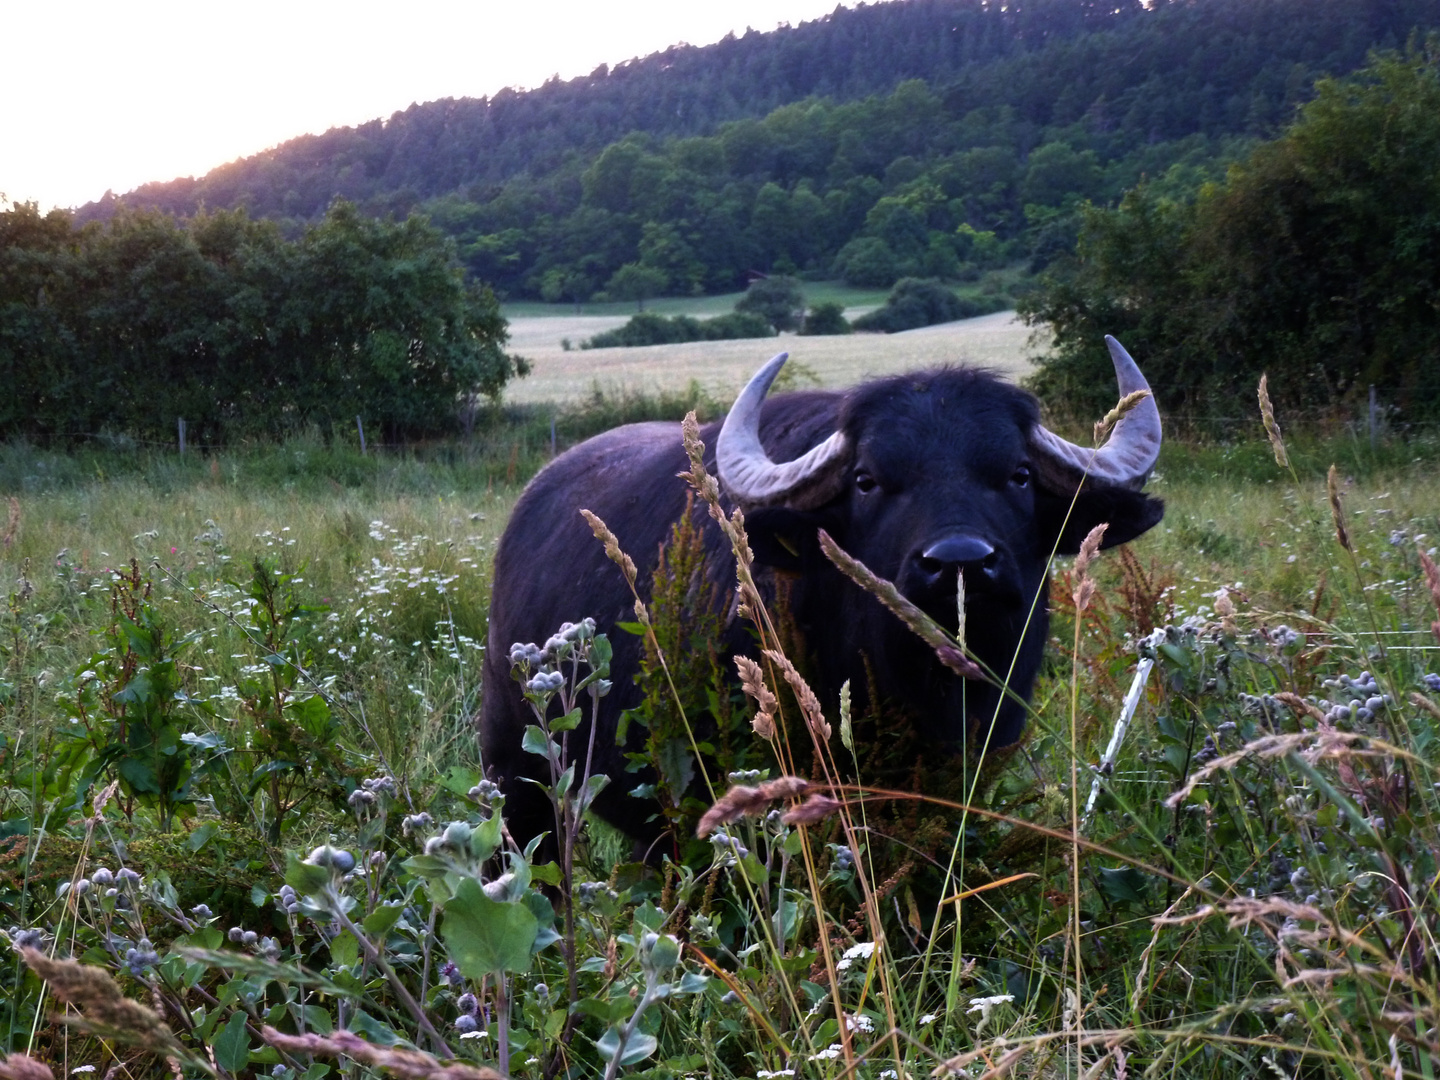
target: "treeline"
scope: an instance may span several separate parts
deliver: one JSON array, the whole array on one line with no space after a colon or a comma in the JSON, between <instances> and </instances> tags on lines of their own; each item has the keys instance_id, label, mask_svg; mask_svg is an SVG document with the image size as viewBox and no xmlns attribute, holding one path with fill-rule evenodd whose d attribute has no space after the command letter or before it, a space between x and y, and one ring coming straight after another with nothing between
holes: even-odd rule
<instances>
[{"instance_id":1,"label":"treeline","mask_svg":"<svg viewBox=\"0 0 1440 1080\"><path fill-rule=\"evenodd\" d=\"M1351 78L1320 82L1317 97L1283 136L1261 146L1195 200L1178 200L1143 184L1115 208L1087 207L1077 254L1055 262L1020 308L1028 321L1052 328L1055 346L1033 384L1049 402L1089 416L1110 405L1103 333L1115 334L1140 359L1164 411L1193 423L1234 416L1237 402L1251 402L1263 372L1282 417L1340 415L1367 401L1370 386L1405 420L1440 418L1440 34L1405 53L1384 55Z\"/></svg>"},{"instance_id":2,"label":"treeline","mask_svg":"<svg viewBox=\"0 0 1440 1080\"><path fill-rule=\"evenodd\" d=\"M0 211L0 431L8 437L119 435L171 439L181 418L196 442L219 442L255 434L274 435L308 425L353 424L359 414L374 435L414 435L454 428L458 405L470 394L496 394L523 362L505 354L506 326L490 290L464 282L449 240L418 216L398 223L367 218L351 204L337 201L322 220L291 242L274 223L254 221L243 211L204 212L183 223L157 212L122 212L107 223L76 227L64 211L41 215L33 203Z\"/></svg>"},{"instance_id":3,"label":"treeline","mask_svg":"<svg viewBox=\"0 0 1440 1080\"><path fill-rule=\"evenodd\" d=\"M1399 47L1416 26L1435 26L1440 16L1431 0L1162 0L1148 9L1137 1L1044 0L1003 5L977 0L912 0L841 10L813 23L696 48L681 47L581 78L487 99L434 102L361 127L300 139L197 180L146 186L122 201L186 214L200 205L237 205L293 223L313 217L338 193L375 215L419 208L456 241L468 272L506 296L578 301L596 296L725 291L743 285L751 272L839 275L856 284L888 285L905 276L964 278L993 263L1023 254L1038 268L1074 245L1080 201L1112 202L1144 176L1163 191L1187 195L1289 120L1319 75L1353 71L1373 46ZM117 199L81 212L103 216Z\"/></svg>"}]
</instances>

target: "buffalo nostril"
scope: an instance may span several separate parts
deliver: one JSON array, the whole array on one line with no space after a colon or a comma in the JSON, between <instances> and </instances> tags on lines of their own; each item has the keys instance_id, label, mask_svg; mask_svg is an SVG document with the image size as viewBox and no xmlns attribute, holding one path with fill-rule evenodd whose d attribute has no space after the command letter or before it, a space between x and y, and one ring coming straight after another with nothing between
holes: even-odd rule
<instances>
[{"instance_id":1,"label":"buffalo nostril","mask_svg":"<svg viewBox=\"0 0 1440 1080\"><path fill-rule=\"evenodd\" d=\"M937 585L950 570L966 573L972 580L980 575L993 579L998 575L1000 559L993 545L978 537L960 535L945 538L931 545L914 557L916 565L929 584Z\"/></svg>"}]
</instances>

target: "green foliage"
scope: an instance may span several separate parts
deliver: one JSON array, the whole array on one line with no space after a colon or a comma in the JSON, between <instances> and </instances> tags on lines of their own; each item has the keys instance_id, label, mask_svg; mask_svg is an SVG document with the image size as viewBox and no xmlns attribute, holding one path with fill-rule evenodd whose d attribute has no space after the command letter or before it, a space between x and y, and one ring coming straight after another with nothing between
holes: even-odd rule
<instances>
[{"instance_id":1,"label":"green foliage","mask_svg":"<svg viewBox=\"0 0 1440 1080\"><path fill-rule=\"evenodd\" d=\"M759 315L777 332L797 329L803 316L805 300L799 283L795 278L782 275L775 275L755 280L735 307L737 313Z\"/></svg>"},{"instance_id":2,"label":"green foliage","mask_svg":"<svg viewBox=\"0 0 1440 1080\"><path fill-rule=\"evenodd\" d=\"M1008 304L1002 297L963 298L937 281L907 278L897 283L883 307L854 320L851 325L858 331L893 333L977 316L1004 309Z\"/></svg>"},{"instance_id":3,"label":"green foliage","mask_svg":"<svg viewBox=\"0 0 1440 1080\"><path fill-rule=\"evenodd\" d=\"M669 317L650 312L634 315L624 326L597 334L581 342L581 349L642 346L702 341L774 337L775 331L768 320L759 313L738 311L704 320L685 315Z\"/></svg>"},{"instance_id":4,"label":"green foliage","mask_svg":"<svg viewBox=\"0 0 1440 1080\"><path fill-rule=\"evenodd\" d=\"M506 328L492 293L462 281L449 240L417 216L398 223L364 216L351 204L340 201L292 243L271 223L253 221L242 211L201 214L186 224L154 212L123 212L105 224L72 229L63 214L41 217L30 203L0 211L0 277L0 377L9 389L0 405L0 424L8 433L69 438L106 432L170 442L178 420L185 419L191 445L283 432L307 425L353 424L359 414L375 435L419 434L452 428L461 401L476 395L497 396L508 378L525 370L525 362L503 353Z\"/></svg>"},{"instance_id":5,"label":"green foliage","mask_svg":"<svg viewBox=\"0 0 1440 1080\"><path fill-rule=\"evenodd\" d=\"M845 318L843 305L837 302L828 301L817 304L810 308L799 330L801 336L828 336L849 334L853 331L851 325Z\"/></svg>"},{"instance_id":6,"label":"green foliage","mask_svg":"<svg viewBox=\"0 0 1440 1080\"><path fill-rule=\"evenodd\" d=\"M637 263L626 263L618 268L607 281L605 291L608 297L620 300L635 300L638 310L643 312L645 300L663 292L669 283L669 275L662 269Z\"/></svg>"},{"instance_id":7,"label":"green foliage","mask_svg":"<svg viewBox=\"0 0 1440 1080\"><path fill-rule=\"evenodd\" d=\"M82 210L85 221L108 217L120 206L193 214L203 207L242 205L295 231L319 218L334 195L343 193L373 217L400 216L418 208L452 238L469 273L509 298L544 296L577 303L629 264L665 278L628 299L736 290L753 274L825 274L836 266L851 281L887 287L903 276L962 278L984 263L961 251L960 225L995 234L1014 259L1042 244L1073 249L1074 228L1039 235L1029 208L1068 211L1080 199L1111 203L1143 177L1188 191L1219 173L1244 141L1272 134L1310 94L1314 78L1356 69L1372 47L1395 47L1415 29L1437 26L1434 4L1421 0L1348 4L1297 0L1119 3L1106 7L1061 0L1015 5L939 0L918 4L843 8L812 22L696 48L681 47L528 92L418 105L386 120L300 139L197 180L154 185Z\"/></svg>"},{"instance_id":8,"label":"green foliage","mask_svg":"<svg viewBox=\"0 0 1440 1080\"><path fill-rule=\"evenodd\" d=\"M836 255L834 269L847 285L862 287L888 287L894 284L899 273L898 263L894 254L884 240L877 237L859 237L847 243Z\"/></svg>"},{"instance_id":9,"label":"green foliage","mask_svg":"<svg viewBox=\"0 0 1440 1080\"><path fill-rule=\"evenodd\" d=\"M1235 399L1249 396L1262 372L1269 372L1270 394L1282 410L1337 413L1359 403L1373 384L1407 418L1431 417L1440 409L1440 384L1434 373L1440 353L1440 321L1433 303L1440 232L1434 209L1440 193L1440 40L1433 38L1403 55L1384 54L1351 79L1320 81L1316 97L1281 138L1260 147L1193 202L1177 202L1141 186L1113 210L1088 208L1077 258L1058 265L1021 309L1028 321L1048 323L1054 330L1054 351L1042 364L1034 385L1046 399L1093 412L1104 367L1102 333L1114 333L1143 361L1163 408L1196 420L1233 414Z\"/></svg>"}]
</instances>

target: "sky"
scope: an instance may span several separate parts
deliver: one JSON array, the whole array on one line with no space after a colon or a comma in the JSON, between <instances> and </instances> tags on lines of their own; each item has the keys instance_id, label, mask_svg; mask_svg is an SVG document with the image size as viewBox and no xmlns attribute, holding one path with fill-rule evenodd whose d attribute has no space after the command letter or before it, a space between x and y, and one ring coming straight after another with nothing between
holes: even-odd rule
<instances>
[{"instance_id":1,"label":"sky","mask_svg":"<svg viewBox=\"0 0 1440 1080\"><path fill-rule=\"evenodd\" d=\"M570 78L681 42L703 46L750 27L763 32L833 12L838 0L407 0L400 2L309 0L49 0L1 5L5 45L0 63L0 193L13 203L37 201L43 209L80 205L110 190L121 194L146 182L195 175L302 135L388 116L413 104L445 97L487 96L506 86L533 88L554 75Z\"/></svg>"}]
</instances>

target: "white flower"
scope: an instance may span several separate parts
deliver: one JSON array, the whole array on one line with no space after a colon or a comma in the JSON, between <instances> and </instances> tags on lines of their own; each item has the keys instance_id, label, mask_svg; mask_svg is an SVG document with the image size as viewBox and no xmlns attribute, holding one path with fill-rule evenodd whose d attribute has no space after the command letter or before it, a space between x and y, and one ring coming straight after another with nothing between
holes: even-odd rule
<instances>
[{"instance_id":1,"label":"white flower","mask_svg":"<svg viewBox=\"0 0 1440 1080\"><path fill-rule=\"evenodd\" d=\"M874 1022L870 1017L863 1014L857 1014L851 1015L847 1014L844 1019L848 1030L869 1033L874 1032Z\"/></svg>"},{"instance_id":2,"label":"white flower","mask_svg":"<svg viewBox=\"0 0 1440 1080\"><path fill-rule=\"evenodd\" d=\"M828 1060L832 1060L839 1057L842 1052L842 1046L839 1044L831 1044L826 1049L809 1056L809 1060L813 1061Z\"/></svg>"},{"instance_id":3,"label":"white flower","mask_svg":"<svg viewBox=\"0 0 1440 1080\"><path fill-rule=\"evenodd\" d=\"M975 1034L978 1036L988 1024L994 1007L1001 1004L1007 1004L1014 1001L1014 996L1010 994L1003 994L986 997L973 998L966 1010L967 1014L979 1012L980 1016L975 1027Z\"/></svg>"},{"instance_id":4,"label":"white flower","mask_svg":"<svg viewBox=\"0 0 1440 1080\"><path fill-rule=\"evenodd\" d=\"M837 970L846 971L856 959L869 959L875 951L875 942L861 942L845 950L840 961L836 963Z\"/></svg>"},{"instance_id":5,"label":"white flower","mask_svg":"<svg viewBox=\"0 0 1440 1080\"><path fill-rule=\"evenodd\" d=\"M918 1021L920 1026L925 1026L931 1024L939 1018L939 1014L932 1013L928 1013L921 1016Z\"/></svg>"},{"instance_id":6,"label":"white flower","mask_svg":"<svg viewBox=\"0 0 1440 1080\"><path fill-rule=\"evenodd\" d=\"M775 1071L761 1070L757 1070L756 1075L756 1080L777 1080L777 1078L793 1077L795 1074L795 1069L784 1069Z\"/></svg>"}]
</instances>

